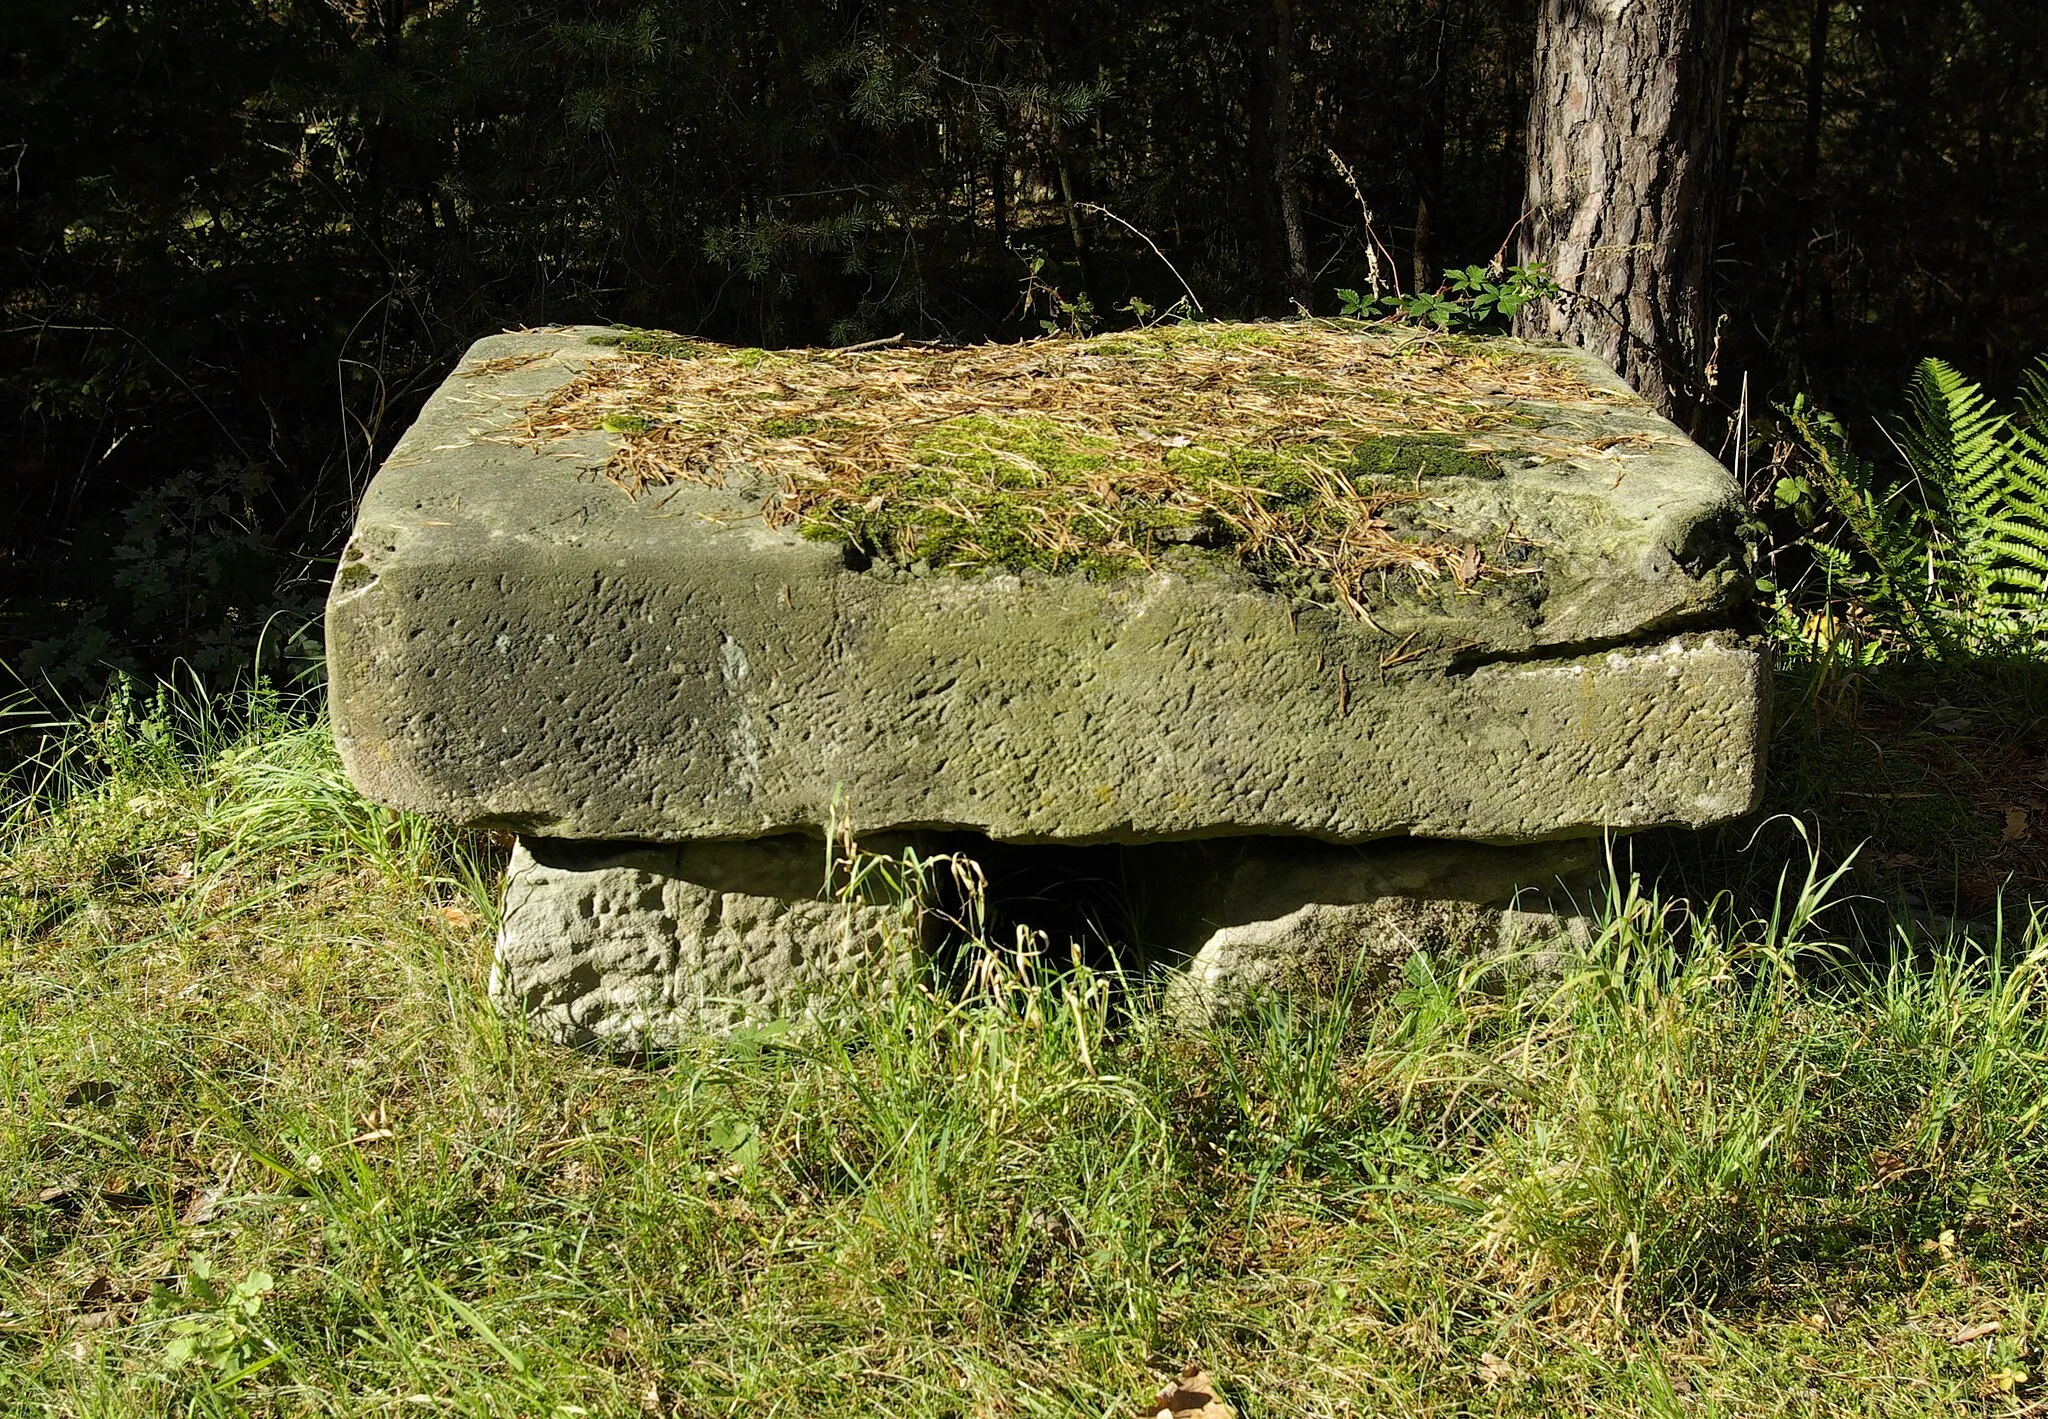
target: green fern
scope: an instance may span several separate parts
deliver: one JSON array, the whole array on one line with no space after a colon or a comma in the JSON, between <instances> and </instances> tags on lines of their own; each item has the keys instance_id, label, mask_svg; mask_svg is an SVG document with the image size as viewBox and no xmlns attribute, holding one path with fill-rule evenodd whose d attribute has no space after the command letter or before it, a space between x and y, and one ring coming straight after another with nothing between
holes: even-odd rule
<instances>
[{"instance_id":1,"label":"green fern","mask_svg":"<svg viewBox=\"0 0 2048 1419\"><path fill-rule=\"evenodd\" d=\"M1907 413L1897 440L1907 476L1888 478L1851 449L1839 420L1798 400L1784 412L1811 460L1810 481L1839 515L1871 567L1861 583L1848 586L1919 649L1937 654L1983 650L2037 640L2048 630L2048 361L2029 373L2012 419L1976 384L1943 361L1923 359L1907 388ZM1817 565L1837 582L1848 580L1842 549L1809 541Z\"/></svg>"},{"instance_id":2,"label":"green fern","mask_svg":"<svg viewBox=\"0 0 2048 1419\"><path fill-rule=\"evenodd\" d=\"M1798 396L1784 412L1811 459L1810 478L1815 488L1838 513L1873 565L1861 587L1855 585L1851 560L1843 550L1823 541L1807 542L1816 562L1833 582L1862 592L1876 611L1895 617L1909 637L1920 644L1938 643L1943 637L1941 619L1934 614L1923 579L1927 544L1920 510L1901 497L1902 489L1881 487L1874 466L1854 452L1838 419Z\"/></svg>"},{"instance_id":3,"label":"green fern","mask_svg":"<svg viewBox=\"0 0 2048 1419\"><path fill-rule=\"evenodd\" d=\"M2008 499L2014 511L1996 522L1995 532L2000 552L2007 565L2006 578L2016 590L2002 595L2020 598L2001 602L2042 613L2048 600L2048 360L2028 372L2017 402L2020 418L2010 426L2006 443Z\"/></svg>"},{"instance_id":4,"label":"green fern","mask_svg":"<svg viewBox=\"0 0 2048 1419\"><path fill-rule=\"evenodd\" d=\"M1977 386L1944 362L1929 358L1916 369L1910 392L1911 420L1902 433L1902 446L1914 471L1936 493L1940 515L1931 519L1930 568L1946 604L1959 616L1980 621L2000 610L2038 610L2048 567L2048 527L2042 512L2048 497L2048 467L2016 438L2012 423Z\"/></svg>"}]
</instances>

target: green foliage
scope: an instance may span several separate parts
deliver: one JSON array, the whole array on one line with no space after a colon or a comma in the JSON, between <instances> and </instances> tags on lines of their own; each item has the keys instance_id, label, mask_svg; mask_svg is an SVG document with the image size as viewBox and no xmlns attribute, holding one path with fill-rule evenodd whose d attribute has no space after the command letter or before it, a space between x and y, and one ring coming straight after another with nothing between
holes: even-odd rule
<instances>
[{"instance_id":1,"label":"green foliage","mask_svg":"<svg viewBox=\"0 0 2048 1419\"><path fill-rule=\"evenodd\" d=\"M1935 491L1939 511L1931 520L1932 580L1948 601L1995 617L2003 612L2016 630L2033 630L2048 605L2048 448L2037 431L2048 426L2048 366L2036 367L2018 405L2025 427L2016 428L1979 388L1939 359L1927 359L1917 369L1911 390L1912 418L1903 431L1903 445L1912 470Z\"/></svg>"},{"instance_id":2,"label":"green foliage","mask_svg":"<svg viewBox=\"0 0 2048 1419\"><path fill-rule=\"evenodd\" d=\"M1725 223L1716 284L1728 312L1721 370L1751 372L1751 392L1803 390L1855 426L1894 403L1899 377L1927 352L1964 365L1993 388L2011 388L2048 327L2048 284L2036 279L2048 211L2048 87L2030 81L2048 62L2048 10L2025 0L1765 0L1745 13L1743 117L1731 115L1741 219Z\"/></svg>"},{"instance_id":3,"label":"green foliage","mask_svg":"<svg viewBox=\"0 0 2048 1419\"><path fill-rule=\"evenodd\" d=\"M1930 358L1920 362L1907 391L1908 408L1895 443L1901 462L1887 469L1855 453L1839 420L1798 398L1783 413L1806 458L1801 471L1778 478L1772 500L1796 517L1814 520L1823 504L1839 521L1843 539L1817 531L1802 539L1828 589L1855 599L1875 626L1915 653L1938 656L2036 648L2048 626L2048 440L2048 364L2034 370L2018 402L2018 423L1999 409L1981 389L1944 362Z\"/></svg>"},{"instance_id":4,"label":"green foliage","mask_svg":"<svg viewBox=\"0 0 2048 1419\"><path fill-rule=\"evenodd\" d=\"M195 1256L181 1285L175 1289L158 1282L143 1310L144 1321L161 1321L166 1339L161 1352L162 1364L172 1371L194 1363L210 1365L223 1381L233 1382L247 1377L280 1357L267 1349L256 1324L266 1298L276 1289L271 1274L260 1269L225 1287L215 1276L210 1257Z\"/></svg>"},{"instance_id":5,"label":"green foliage","mask_svg":"<svg viewBox=\"0 0 2048 1419\"><path fill-rule=\"evenodd\" d=\"M1049 255L1040 249L1028 249L1022 253L1026 262L1026 274L1022 283L1021 309L1037 315L1037 328L1046 335L1067 335L1085 337L1094 333L1101 323L1091 296L1085 288L1070 296L1049 278ZM1144 325L1151 308L1146 307L1143 315L1133 311L1139 325Z\"/></svg>"},{"instance_id":6,"label":"green foliage","mask_svg":"<svg viewBox=\"0 0 2048 1419\"><path fill-rule=\"evenodd\" d=\"M318 657L321 585L277 585L277 537L264 526L272 520L269 475L261 465L225 461L205 469L183 469L143 488L115 517L90 520L79 529L79 551L94 561L94 593L80 596L64 625L31 641L15 664L21 675L68 692L98 688L110 670L137 672L151 649L173 648L198 673L215 682L252 668L274 675Z\"/></svg>"},{"instance_id":7,"label":"green foliage","mask_svg":"<svg viewBox=\"0 0 2048 1419\"><path fill-rule=\"evenodd\" d=\"M1342 317L1363 319L1388 319L1432 327L1447 333L1504 333L1521 307L1531 301L1556 297L1560 289L1541 262L1504 267L1476 265L1445 271L1443 282L1436 291L1408 295L1366 294L1345 287L1335 291Z\"/></svg>"},{"instance_id":8,"label":"green foliage","mask_svg":"<svg viewBox=\"0 0 2048 1419\"><path fill-rule=\"evenodd\" d=\"M0 135L0 403L8 417L0 467L17 496L0 538L0 659L19 667L27 645L68 695L98 687L107 667L243 662L274 610L310 605L366 477L470 339L507 326L613 319L769 346L888 337L978 339L1151 318L1185 299L1221 315L1282 314L1291 302L1284 198L1295 189L1310 268L1355 289L1368 271L1357 200L1323 153L1354 163L1388 242L1379 264L1454 272L1405 312L1429 328L1497 325L1516 293L1474 268L1520 214L1531 26L1525 4L1374 0L1362 8L1294 6L1292 153L1274 156L1245 95L1271 91L1239 6L1130 0L1053 12L996 1L855 8L809 0L764 7L681 0L571 6L540 0L283 5L236 0L9 0ZM1768 0L1749 18L1735 185L1745 196L1719 282L1733 312L1721 368L1815 391L1844 414L1868 407L1911 349L2015 351L2041 327L2048 86L2028 83L2048 54L2040 7L1999 0L1889 0L1856 6ZM1019 300L1020 258L1052 293Z\"/></svg>"}]
</instances>

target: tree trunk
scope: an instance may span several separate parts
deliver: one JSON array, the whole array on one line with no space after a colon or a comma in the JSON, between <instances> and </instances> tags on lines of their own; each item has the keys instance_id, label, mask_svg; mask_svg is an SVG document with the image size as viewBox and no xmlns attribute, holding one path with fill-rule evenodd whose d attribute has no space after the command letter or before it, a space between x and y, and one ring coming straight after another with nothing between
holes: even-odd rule
<instances>
[{"instance_id":1,"label":"tree trunk","mask_svg":"<svg viewBox=\"0 0 2048 1419\"><path fill-rule=\"evenodd\" d=\"M1540 0L1529 130L1527 208L1521 257L1547 264L1567 295L1522 308L1516 332L1536 338L1562 338L1599 354L1661 411L1694 428L1708 396L1713 326L1709 282L1727 167L1725 124L1732 0Z\"/></svg>"},{"instance_id":2,"label":"tree trunk","mask_svg":"<svg viewBox=\"0 0 2048 1419\"><path fill-rule=\"evenodd\" d=\"M1307 247L1298 178L1294 170L1294 0L1254 0L1251 31L1256 60L1255 81L1250 107L1253 152L1266 165L1266 199L1260 216L1269 283L1283 303L1306 305L1310 298Z\"/></svg>"},{"instance_id":3,"label":"tree trunk","mask_svg":"<svg viewBox=\"0 0 2048 1419\"><path fill-rule=\"evenodd\" d=\"M1446 131L1446 104L1448 47L1446 43L1448 20L1440 4L1438 11L1431 73L1420 89L1417 138L1413 149L1412 174L1416 190L1415 228L1412 249L1413 290L1420 292L1436 290L1441 282L1436 245L1435 219L1441 205Z\"/></svg>"}]
</instances>

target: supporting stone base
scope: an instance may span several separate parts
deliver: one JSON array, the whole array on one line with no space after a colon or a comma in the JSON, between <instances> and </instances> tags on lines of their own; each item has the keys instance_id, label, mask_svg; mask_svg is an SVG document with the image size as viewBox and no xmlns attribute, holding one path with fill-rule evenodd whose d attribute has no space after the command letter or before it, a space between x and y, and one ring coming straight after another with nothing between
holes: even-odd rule
<instances>
[{"instance_id":1,"label":"supporting stone base","mask_svg":"<svg viewBox=\"0 0 2048 1419\"><path fill-rule=\"evenodd\" d=\"M753 1020L804 1012L812 995L844 990L850 980L887 985L914 960L914 908L819 900L826 867L822 844L800 836L740 843L671 845L522 841L513 855L491 983L492 997L547 1038L615 1053L638 1053Z\"/></svg>"},{"instance_id":2,"label":"supporting stone base","mask_svg":"<svg viewBox=\"0 0 2048 1419\"><path fill-rule=\"evenodd\" d=\"M1099 856L981 843L999 870L989 913L1003 933L1061 905L1060 896L1115 888L1123 962L1167 973L1166 1007L1179 1013L1225 1014L1268 990L1327 990L1342 974L1369 993L1398 983L1401 965L1418 949L1455 958L1569 945L1584 934L1579 908L1599 847L1588 840L1517 848L1396 840L1352 848L1295 839L1241 838L1099 850ZM820 1000L856 988L892 987L927 945L915 905L821 900L826 855L818 840L789 836L748 842L674 845L524 841L514 854L492 982L493 996L549 1039L618 1053L637 1053L760 1018L808 1014ZM950 838L922 846L972 854L975 846ZM1021 900L1002 900L1005 887L1029 891Z\"/></svg>"},{"instance_id":3,"label":"supporting stone base","mask_svg":"<svg viewBox=\"0 0 2048 1419\"><path fill-rule=\"evenodd\" d=\"M1180 883L1152 882L1150 958L1170 969L1165 1002L1174 1013L1228 1014L1264 993L1294 989L1326 993L1341 978L1371 996L1398 986L1404 964L1417 950L1455 959L1514 957L1520 968L1539 974L1559 968L1563 954L1583 947L1587 939L1586 904L1601 848L1593 839L1508 848L1399 839L1355 848L1261 838L1191 845L1201 855L1200 872L1183 872Z\"/></svg>"}]
</instances>

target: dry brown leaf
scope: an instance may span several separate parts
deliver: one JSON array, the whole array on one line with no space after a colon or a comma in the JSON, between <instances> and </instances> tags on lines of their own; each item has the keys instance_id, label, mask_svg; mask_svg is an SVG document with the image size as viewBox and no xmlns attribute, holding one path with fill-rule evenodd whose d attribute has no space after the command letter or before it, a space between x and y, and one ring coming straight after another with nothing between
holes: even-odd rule
<instances>
[{"instance_id":1,"label":"dry brown leaf","mask_svg":"<svg viewBox=\"0 0 2048 1419\"><path fill-rule=\"evenodd\" d=\"M1952 1338L1951 1344L1959 1346L1965 1345L1998 1333L2002 1328L2001 1322L1995 1320L1965 1326L1958 1330Z\"/></svg>"},{"instance_id":2,"label":"dry brown leaf","mask_svg":"<svg viewBox=\"0 0 2048 1419\"><path fill-rule=\"evenodd\" d=\"M1954 1260L1957 1248L1957 1239L1953 1230L1944 1229L1937 1238L1923 1240L1920 1244L1919 1250L1924 1253L1937 1253L1944 1262Z\"/></svg>"},{"instance_id":3,"label":"dry brown leaf","mask_svg":"<svg viewBox=\"0 0 2048 1419\"><path fill-rule=\"evenodd\" d=\"M217 1217L227 1193L227 1181L198 1193L191 1201L180 1217L184 1225L195 1228L207 1225Z\"/></svg>"},{"instance_id":4,"label":"dry brown leaf","mask_svg":"<svg viewBox=\"0 0 2048 1419\"><path fill-rule=\"evenodd\" d=\"M1491 1352L1485 1352L1480 1358L1476 1375L1484 1387L1489 1389L1516 1379L1517 1372L1509 1362Z\"/></svg>"},{"instance_id":5,"label":"dry brown leaf","mask_svg":"<svg viewBox=\"0 0 2048 1419\"><path fill-rule=\"evenodd\" d=\"M2004 810L2005 821L2001 840L2008 843L2016 841L2026 836L2028 829L2028 810L2018 806L2006 806Z\"/></svg>"},{"instance_id":6,"label":"dry brown leaf","mask_svg":"<svg viewBox=\"0 0 2048 1419\"><path fill-rule=\"evenodd\" d=\"M1235 1419L1235 1410L1217 1395L1213 1377L1206 1369L1191 1363L1178 1376L1161 1387L1147 1413L1157 1419Z\"/></svg>"}]
</instances>

